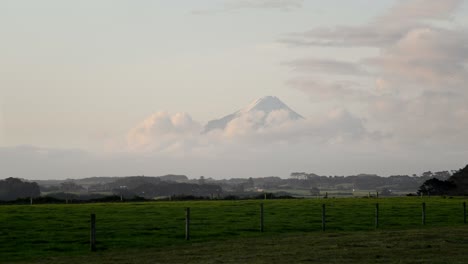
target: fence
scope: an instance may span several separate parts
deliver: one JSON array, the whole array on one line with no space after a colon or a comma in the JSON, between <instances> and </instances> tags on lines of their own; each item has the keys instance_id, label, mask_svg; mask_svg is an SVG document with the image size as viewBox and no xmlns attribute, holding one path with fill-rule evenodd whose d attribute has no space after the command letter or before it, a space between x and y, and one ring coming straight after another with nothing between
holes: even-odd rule
<instances>
[{"instance_id":1,"label":"fence","mask_svg":"<svg viewBox=\"0 0 468 264\"><path fill-rule=\"evenodd\" d=\"M95 226L96 215L91 213L91 227L90 234L91 232L90 241L91 251L96 251L96 224ZM190 227L191 219L190 210L190 206L185 209L185 240L191 240ZM259 221L259 232L264 233L264 204L260 202L259 215L258 213ZM322 231L326 231L327 219L326 204L322 204L321 209L321 221ZM374 224L374 228L377 229L379 228L380 218L380 204L375 202ZM426 208L426 202L422 202L421 207L421 225L426 226L426 217L427 213ZM461 218L463 223L466 224L466 202L462 202L462 216Z\"/></svg>"},{"instance_id":2,"label":"fence","mask_svg":"<svg viewBox=\"0 0 468 264\"><path fill-rule=\"evenodd\" d=\"M8 259L8 256L29 252L40 254L59 252L78 252L122 248L153 247L182 244L189 240L198 242L239 237L300 232L362 231L403 229L439 226L450 226L466 224L466 202L458 198L452 199L432 198L424 199L414 198L365 199L361 198L345 199L322 199L222 201L160 202L132 203L84 204L43 205L23 206L0 206L0 258Z\"/></svg>"}]
</instances>

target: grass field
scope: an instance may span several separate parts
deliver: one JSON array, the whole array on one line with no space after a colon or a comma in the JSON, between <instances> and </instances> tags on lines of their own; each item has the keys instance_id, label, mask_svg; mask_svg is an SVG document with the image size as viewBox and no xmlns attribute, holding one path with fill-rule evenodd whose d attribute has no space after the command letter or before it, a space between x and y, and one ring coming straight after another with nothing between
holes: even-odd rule
<instances>
[{"instance_id":1,"label":"grass field","mask_svg":"<svg viewBox=\"0 0 468 264\"><path fill-rule=\"evenodd\" d=\"M446 199L434 197L426 199L406 198L368 199L363 198L277 200L166 202L132 203L7 206L0 206L0 262L8 263L21 261L36 262L45 257L51 262L70 262L69 257L77 262L92 262L91 257L102 256L101 262L116 256L127 257L135 251L138 255L159 254L171 257L170 250L191 252L198 247L202 253L205 247L220 247L217 254L221 254L222 248L232 254L231 249L237 243L248 245L260 243L275 247L276 241L286 240L295 248L305 241L323 239L325 244L329 243L335 235L349 238L350 243L363 243L362 247L379 247L374 240L376 236L383 238L388 234L399 234L398 239L407 235L407 241L418 234L437 240L448 234L460 235L468 230L463 223L463 198ZM89 221L91 213L95 213L97 220L97 245L98 253L89 253ZM188 242L184 240L185 208L191 207L191 230L192 240ZM324 235L321 231L321 206L324 202L327 209L327 231ZM260 222L259 204L264 203L265 233L259 233ZM374 215L376 201L380 206L380 219L379 232L375 232ZM427 205L426 227L421 226L421 204L424 200ZM463 247L468 241L460 237L455 239ZM135 262L129 260L115 263L145 263L143 259ZM335 244L346 243L346 239L337 239ZM435 231L442 227L446 230L442 233ZM434 237L434 233L440 233L440 237ZM197 256L191 256L196 263Z\"/></svg>"}]
</instances>

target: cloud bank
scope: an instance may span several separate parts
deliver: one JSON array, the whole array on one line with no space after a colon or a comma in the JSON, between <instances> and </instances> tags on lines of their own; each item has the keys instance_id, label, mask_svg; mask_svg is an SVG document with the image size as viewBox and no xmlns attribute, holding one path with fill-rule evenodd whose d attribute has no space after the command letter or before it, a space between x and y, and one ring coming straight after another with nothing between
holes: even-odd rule
<instances>
[{"instance_id":1,"label":"cloud bank","mask_svg":"<svg viewBox=\"0 0 468 264\"><path fill-rule=\"evenodd\" d=\"M267 113L263 111L256 111L247 113L230 121L224 129L213 130L208 133L202 133L203 128L186 113L179 113L172 115L166 112L158 112L152 115L130 130L127 136L128 149L134 152L161 153L179 155L182 151L184 155L199 154L204 149L218 153L228 149L231 145L243 146L247 149L261 149L272 144L282 143L291 145L296 144L313 144L317 147L332 144L363 140L376 139L379 133L369 131L365 126L365 121L355 116L347 110L341 108L337 108L330 111L321 113L304 119L292 120L288 112L284 110L278 110Z\"/></svg>"}]
</instances>

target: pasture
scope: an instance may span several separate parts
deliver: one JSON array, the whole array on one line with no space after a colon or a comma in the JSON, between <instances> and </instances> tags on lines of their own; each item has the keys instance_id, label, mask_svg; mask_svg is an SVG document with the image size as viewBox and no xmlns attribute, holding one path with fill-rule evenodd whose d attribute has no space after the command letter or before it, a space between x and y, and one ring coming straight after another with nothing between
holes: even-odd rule
<instances>
[{"instance_id":1,"label":"pasture","mask_svg":"<svg viewBox=\"0 0 468 264\"><path fill-rule=\"evenodd\" d=\"M106 256L118 256L124 252L142 252L156 254L175 255L178 250L193 250L192 246L218 248L217 254L222 254L223 247L228 255L235 243L270 245L278 250L282 248L274 245L280 241L287 240L289 244L284 250L291 246L300 248L300 244L310 240L317 241L331 239L339 245L341 236L359 240L363 247L371 246L366 244L366 237L370 243L383 234L398 234L409 239L416 234L425 234L436 239L451 233L455 235L468 231L464 226L463 205L464 199L459 198L447 199L435 197L421 199L416 197L366 199L360 198L271 200L213 201L119 203L83 204L29 205L6 205L0 207L0 262L37 262L45 257L49 262L73 259L92 263L95 256L105 257L99 262L105 262ZM89 243L91 213L96 214L97 253L91 253ZM185 241L185 211L187 207L191 207L191 241ZM260 203L264 203L264 233L260 232ZM322 232L322 204L326 204L326 231ZM375 203L379 203L379 226L377 232L375 225ZM426 225L422 225L422 202L426 202ZM437 237L433 237L440 228L446 230ZM419 241L416 243L429 243L426 241Z\"/></svg>"}]
</instances>

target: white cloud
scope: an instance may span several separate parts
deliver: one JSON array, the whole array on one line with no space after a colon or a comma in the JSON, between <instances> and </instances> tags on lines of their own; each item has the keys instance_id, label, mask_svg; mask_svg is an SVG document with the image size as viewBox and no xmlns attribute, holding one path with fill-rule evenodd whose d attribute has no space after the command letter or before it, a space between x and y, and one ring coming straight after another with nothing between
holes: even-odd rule
<instances>
[{"instance_id":1,"label":"white cloud","mask_svg":"<svg viewBox=\"0 0 468 264\"><path fill-rule=\"evenodd\" d=\"M171 152L180 150L193 143L194 139L198 134L200 130L200 125L192 120L192 118L186 113L177 113L172 115L167 112L157 112L147 118L129 132L127 138L128 145L131 150L138 151L166 151Z\"/></svg>"}]
</instances>

